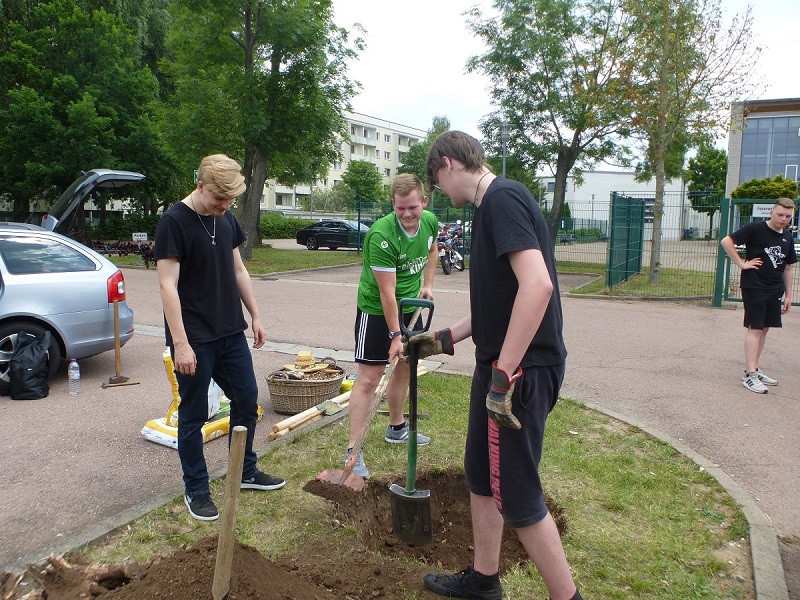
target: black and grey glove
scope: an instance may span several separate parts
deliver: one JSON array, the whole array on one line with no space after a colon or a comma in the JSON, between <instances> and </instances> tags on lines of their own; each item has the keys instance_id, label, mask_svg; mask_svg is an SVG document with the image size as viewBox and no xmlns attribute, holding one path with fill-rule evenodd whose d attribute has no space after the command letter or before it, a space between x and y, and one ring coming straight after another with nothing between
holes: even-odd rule
<instances>
[{"instance_id":1,"label":"black and grey glove","mask_svg":"<svg viewBox=\"0 0 800 600\"><path fill-rule=\"evenodd\" d=\"M418 358L424 358L442 353L450 355L454 355L454 343L453 345L451 330L449 328L433 332L427 332L411 336L411 343L418 347ZM408 347L409 341L404 338L403 351L403 359L405 360L408 356Z\"/></svg>"},{"instance_id":2,"label":"black and grey glove","mask_svg":"<svg viewBox=\"0 0 800 600\"><path fill-rule=\"evenodd\" d=\"M486 405L491 419L499 426L517 430L521 429L521 424L512 412L512 396L516 380L522 375L523 371L519 365L511 377L504 371L497 366L497 360L492 364L492 385L489 390L486 399Z\"/></svg>"}]
</instances>

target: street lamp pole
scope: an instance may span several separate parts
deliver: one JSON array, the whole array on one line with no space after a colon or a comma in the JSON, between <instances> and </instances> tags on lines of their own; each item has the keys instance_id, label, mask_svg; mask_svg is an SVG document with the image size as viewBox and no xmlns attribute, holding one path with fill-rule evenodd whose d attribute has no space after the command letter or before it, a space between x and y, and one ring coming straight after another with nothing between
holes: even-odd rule
<instances>
[{"instance_id":1,"label":"street lamp pole","mask_svg":"<svg viewBox=\"0 0 800 600\"><path fill-rule=\"evenodd\" d=\"M509 137L510 131L510 125L507 121L500 122L500 131L502 143L502 176L505 177L506 173L506 153L507 141Z\"/></svg>"}]
</instances>

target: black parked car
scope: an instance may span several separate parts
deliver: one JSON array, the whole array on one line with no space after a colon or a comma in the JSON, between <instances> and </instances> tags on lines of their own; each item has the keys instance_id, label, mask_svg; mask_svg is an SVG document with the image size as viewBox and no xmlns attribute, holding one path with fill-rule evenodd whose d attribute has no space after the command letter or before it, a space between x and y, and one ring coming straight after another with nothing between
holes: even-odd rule
<instances>
[{"instance_id":1,"label":"black parked car","mask_svg":"<svg viewBox=\"0 0 800 600\"><path fill-rule=\"evenodd\" d=\"M311 250L316 250L323 246L335 250L341 247L352 248L361 248L364 238L369 229L366 225L350 220L321 220L313 225L300 229L297 233L296 240L298 244L304 245Z\"/></svg>"}]
</instances>

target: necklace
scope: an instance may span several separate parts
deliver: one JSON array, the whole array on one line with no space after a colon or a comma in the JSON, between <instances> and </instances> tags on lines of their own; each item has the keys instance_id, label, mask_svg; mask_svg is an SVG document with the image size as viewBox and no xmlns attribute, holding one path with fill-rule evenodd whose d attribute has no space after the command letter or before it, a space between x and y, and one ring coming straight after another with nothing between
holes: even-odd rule
<instances>
[{"instance_id":1,"label":"necklace","mask_svg":"<svg viewBox=\"0 0 800 600\"><path fill-rule=\"evenodd\" d=\"M190 201L192 205L193 210L197 215L205 232L208 234L212 241L212 245L216 245L215 239L216 233L216 217L213 218L213 233L209 232L202 219L200 215L197 211L193 199L193 194L190 194Z\"/></svg>"},{"instance_id":2,"label":"necklace","mask_svg":"<svg viewBox=\"0 0 800 600\"><path fill-rule=\"evenodd\" d=\"M474 198L473 203L474 205L477 201L480 187L482 181L490 172L491 171L487 171L487 172L483 174L481 178L479 180L476 189L475 197Z\"/></svg>"}]
</instances>

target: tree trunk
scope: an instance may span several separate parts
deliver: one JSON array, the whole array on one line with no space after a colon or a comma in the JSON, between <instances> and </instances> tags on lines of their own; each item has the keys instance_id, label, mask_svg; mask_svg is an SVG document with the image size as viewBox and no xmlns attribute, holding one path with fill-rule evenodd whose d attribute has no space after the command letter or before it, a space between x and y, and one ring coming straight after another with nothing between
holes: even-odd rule
<instances>
[{"instance_id":1,"label":"tree trunk","mask_svg":"<svg viewBox=\"0 0 800 600\"><path fill-rule=\"evenodd\" d=\"M241 199L237 210L236 215L247 236L247 241L239 248L243 259L248 260L252 259L252 249L262 246L259 228L260 222L260 202L266 178L266 168L267 158L265 153L255 148L246 148L244 172L247 188L244 195Z\"/></svg>"},{"instance_id":2,"label":"tree trunk","mask_svg":"<svg viewBox=\"0 0 800 600\"><path fill-rule=\"evenodd\" d=\"M574 165L578 155L577 140L573 140L572 146L559 150L555 175L553 204L547 219L548 228L551 240L551 246L555 248L557 241L557 234L560 223L561 212L564 204L567 182L569 173Z\"/></svg>"}]
</instances>

